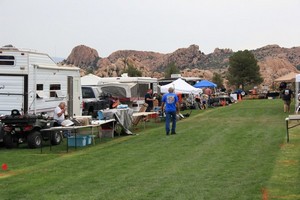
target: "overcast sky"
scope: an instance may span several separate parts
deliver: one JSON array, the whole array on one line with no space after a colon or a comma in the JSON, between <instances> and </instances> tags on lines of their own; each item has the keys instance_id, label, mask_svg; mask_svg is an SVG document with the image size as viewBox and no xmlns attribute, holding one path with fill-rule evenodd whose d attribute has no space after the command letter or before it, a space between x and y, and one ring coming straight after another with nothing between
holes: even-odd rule
<instances>
[{"instance_id":1,"label":"overcast sky","mask_svg":"<svg viewBox=\"0 0 300 200\"><path fill-rule=\"evenodd\" d=\"M96 49L101 57L106 57L113 52L119 50L139 50L169 53L179 48L187 47L192 44L199 45L201 51L207 54L212 52L216 48L230 48L234 50L255 49L270 44L277 44L283 47L289 47L300 46L300 0L0 0L0 46L11 44L17 47L33 49L47 53L54 57L67 57L75 46L83 44Z\"/></svg>"}]
</instances>

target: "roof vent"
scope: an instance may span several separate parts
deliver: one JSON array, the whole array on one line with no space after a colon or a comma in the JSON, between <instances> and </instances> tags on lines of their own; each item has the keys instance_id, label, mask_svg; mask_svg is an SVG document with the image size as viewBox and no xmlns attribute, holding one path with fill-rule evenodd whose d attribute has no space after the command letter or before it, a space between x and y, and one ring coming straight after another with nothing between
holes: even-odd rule
<instances>
[{"instance_id":1,"label":"roof vent","mask_svg":"<svg viewBox=\"0 0 300 200\"><path fill-rule=\"evenodd\" d=\"M2 47L0 49L13 50L19 50L17 48L10 44L9 45L5 45Z\"/></svg>"}]
</instances>

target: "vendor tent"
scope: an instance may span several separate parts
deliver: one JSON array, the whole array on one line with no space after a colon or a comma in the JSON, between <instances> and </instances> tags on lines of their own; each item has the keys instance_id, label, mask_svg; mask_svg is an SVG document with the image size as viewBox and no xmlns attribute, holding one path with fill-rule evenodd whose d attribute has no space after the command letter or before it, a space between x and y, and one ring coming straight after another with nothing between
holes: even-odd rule
<instances>
[{"instance_id":1,"label":"vendor tent","mask_svg":"<svg viewBox=\"0 0 300 200\"><path fill-rule=\"evenodd\" d=\"M89 86L93 85L97 85L98 83L101 79L100 77L92 74L87 74L89 75L86 75L82 77L81 78L81 84L82 86L86 86L89 85Z\"/></svg>"},{"instance_id":2,"label":"vendor tent","mask_svg":"<svg viewBox=\"0 0 300 200\"><path fill-rule=\"evenodd\" d=\"M214 83L207 80L202 80L198 82L193 86L197 88L210 87L214 88L218 86Z\"/></svg>"},{"instance_id":3,"label":"vendor tent","mask_svg":"<svg viewBox=\"0 0 300 200\"><path fill-rule=\"evenodd\" d=\"M287 74L274 80L276 82L295 82L295 78L297 74L298 73L292 72L291 72Z\"/></svg>"},{"instance_id":4,"label":"vendor tent","mask_svg":"<svg viewBox=\"0 0 300 200\"><path fill-rule=\"evenodd\" d=\"M195 94L202 93L202 90L198 88L196 88L186 82L180 78L178 78L178 79L166 85L161 86L161 93L168 93L168 89L171 87L175 88L174 89L175 94L176 93L189 94L193 93Z\"/></svg>"}]
</instances>

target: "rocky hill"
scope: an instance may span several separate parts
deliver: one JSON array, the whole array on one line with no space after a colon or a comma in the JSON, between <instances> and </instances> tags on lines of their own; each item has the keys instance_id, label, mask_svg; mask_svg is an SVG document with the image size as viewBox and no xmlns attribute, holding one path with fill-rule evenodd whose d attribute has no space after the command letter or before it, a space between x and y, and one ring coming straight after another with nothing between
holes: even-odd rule
<instances>
[{"instance_id":1,"label":"rocky hill","mask_svg":"<svg viewBox=\"0 0 300 200\"><path fill-rule=\"evenodd\" d=\"M214 52L206 55L200 51L199 46L195 45L192 45L187 48L181 48L171 53L165 54L154 52L143 51L125 50L117 51L105 58L101 58L96 50L86 46L81 45L74 48L68 58L61 63L64 65L74 65L79 67L88 72L94 71L92 72L100 77L113 76L120 76L126 67L130 64L142 72L143 76L148 76L160 78L164 76L164 71L168 64L175 61L183 76L193 76L202 77L206 79L211 79L213 72L223 73L224 77L228 67L229 58L234 52L230 49L222 49L216 48ZM264 80L263 85L271 85L275 79L292 71L297 72L297 68L300 68L300 47L287 48L283 48L277 45L270 45L250 51L255 55L260 67L260 71Z\"/></svg>"}]
</instances>

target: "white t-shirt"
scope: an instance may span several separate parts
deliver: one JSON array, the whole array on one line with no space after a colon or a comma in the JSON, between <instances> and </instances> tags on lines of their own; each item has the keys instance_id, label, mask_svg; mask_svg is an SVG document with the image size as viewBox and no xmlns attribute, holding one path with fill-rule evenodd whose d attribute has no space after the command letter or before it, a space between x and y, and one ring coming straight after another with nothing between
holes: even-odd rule
<instances>
[{"instance_id":1,"label":"white t-shirt","mask_svg":"<svg viewBox=\"0 0 300 200\"><path fill-rule=\"evenodd\" d=\"M57 120L60 124L63 120L64 122L65 117L64 112L59 118L58 113L59 113L63 110L58 106L57 106L54 111L54 118L53 116L54 120Z\"/></svg>"}]
</instances>

